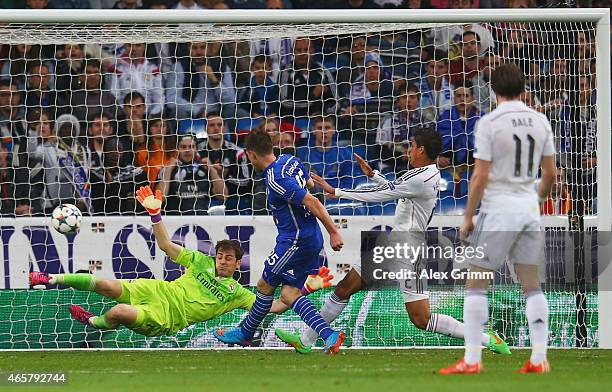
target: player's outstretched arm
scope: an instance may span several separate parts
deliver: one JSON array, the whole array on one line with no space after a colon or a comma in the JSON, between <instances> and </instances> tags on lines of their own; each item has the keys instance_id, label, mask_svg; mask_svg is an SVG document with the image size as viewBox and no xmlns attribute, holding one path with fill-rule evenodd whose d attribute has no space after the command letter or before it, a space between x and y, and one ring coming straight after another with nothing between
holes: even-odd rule
<instances>
[{"instance_id":1,"label":"player's outstretched arm","mask_svg":"<svg viewBox=\"0 0 612 392\"><path fill-rule=\"evenodd\" d=\"M317 274L313 274L309 275L304 285L301 290L301 294L305 296L310 294L321 289L331 287L331 280L335 277L329 273L329 269L325 266L321 266ZM272 305L270 312L272 313L279 314L283 313L290 308L285 303L280 300L275 300Z\"/></svg>"},{"instance_id":2,"label":"player's outstretched arm","mask_svg":"<svg viewBox=\"0 0 612 392\"><path fill-rule=\"evenodd\" d=\"M346 189L334 188L322 178L315 174L310 174L317 184L321 186L326 193L326 196L331 199L344 198L357 201L368 202L383 202L403 198L411 197L416 194L417 188L413 186L411 182L404 182L391 187L385 178L384 184L374 187L370 187L362 189Z\"/></svg>"},{"instance_id":3,"label":"player's outstretched arm","mask_svg":"<svg viewBox=\"0 0 612 392\"><path fill-rule=\"evenodd\" d=\"M467 205L464 218L464 223L461 229L460 234L464 240L474 228L473 221L473 217L476 209L482 199L484 192L484 190L488 182L490 165L490 161L479 159L475 159L475 165L473 174L469 184Z\"/></svg>"},{"instance_id":4,"label":"player's outstretched arm","mask_svg":"<svg viewBox=\"0 0 612 392\"><path fill-rule=\"evenodd\" d=\"M541 161L541 170L542 174L539 183L537 191L540 203L544 202L550 193L554 182L556 177L556 168L554 156L544 156Z\"/></svg>"},{"instance_id":5,"label":"player's outstretched arm","mask_svg":"<svg viewBox=\"0 0 612 392\"><path fill-rule=\"evenodd\" d=\"M136 191L136 197L139 203L146 209L150 216L156 241L160 249L166 253L172 260L176 260L181 252L182 247L176 244L171 241L167 230L161 220L161 207L163 199L161 191L157 190L154 195L149 186L144 186Z\"/></svg>"},{"instance_id":6,"label":"player's outstretched arm","mask_svg":"<svg viewBox=\"0 0 612 392\"><path fill-rule=\"evenodd\" d=\"M320 220L330 236L330 244L333 250L337 251L341 250L343 243L341 236L329 214L326 209L319 200L309 193L306 193L302 201L302 203L316 218Z\"/></svg>"}]
</instances>

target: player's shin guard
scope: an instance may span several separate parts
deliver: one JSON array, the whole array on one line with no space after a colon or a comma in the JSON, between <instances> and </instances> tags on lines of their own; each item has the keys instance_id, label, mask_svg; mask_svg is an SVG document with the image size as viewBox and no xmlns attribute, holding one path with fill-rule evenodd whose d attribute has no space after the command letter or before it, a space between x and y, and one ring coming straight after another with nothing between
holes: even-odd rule
<instances>
[{"instance_id":1,"label":"player's shin guard","mask_svg":"<svg viewBox=\"0 0 612 392\"><path fill-rule=\"evenodd\" d=\"M532 344L532 351L530 360L532 364L536 365L546 360L548 329L548 301L540 289L531 291L527 293L526 304L526 315L529 327L531 344Z\"/></svg>"},{"instance_id":2,"label":"player's shin guard","mask_svg":"<svg viewBox=\"0 0 612 392\"><path fill-rule=\"evenodd\" d=\"M94 291L96 287L96 279L95 275L84 273L77 273L73 274L55 274L51 276L49 283L52 284L57 284L72 287L78 290L85 291Z\"/></svg>"},{"instance_id":3,"label":"player's shin guard","mask_svg":"<svg viewBox=\"0 0 612 392\"><path fill-rule=\"evenodd\" d=\"M293 302L292 308L308 326L314 330L320 336L325 340L334 332L329 326L327 322L323 319L312 302L307 297L301 296Z\"/></svg>"},{"instance_id":4,"label":"player's shin guard","mask_svg":"<svg viewBox=\"0 0 612 392\"><path fill-rule=\"evenodd\" d=\"M482 337L484 326L488 318L488 312L487 295L486 290L468 290L465 297L464 306L465 338L465 362L470 365L481 362L482 354Z\"/></svg>"},{"instance_id":5,"label":"player's shin guard","mask_svg":"<svg viewBox=\"0 0 612 392\"><path fill-rule=\"evenodd\" d=\"M348 303L349 300L343 300L338 297L335 293L332 293L330 297L328 298L319 312L324 321L329 324L337 318L342 312ZM311 328L307 328L304 332L300 337L300 339L303 345L309 347L313 345L319 337L318 333Z\"/></svg>"},{"instance_id":6,"label":"player's shin guard","mask_svg":"<svg viewBox=\"0 0 612 392\"><path fill-rule=\"evenodd\" d=\"M248 340L252 339L257 329L270 310L275 296L264 294L258 291L256 295L256 300L247 316L241 326L241 330L244 338Z\"/></svg>"}]
</instances>

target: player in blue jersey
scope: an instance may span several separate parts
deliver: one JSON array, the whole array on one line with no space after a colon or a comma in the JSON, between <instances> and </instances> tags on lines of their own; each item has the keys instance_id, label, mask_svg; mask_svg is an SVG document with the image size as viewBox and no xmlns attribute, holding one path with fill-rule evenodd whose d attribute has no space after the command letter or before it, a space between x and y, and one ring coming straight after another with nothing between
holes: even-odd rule
<instances>
[{"instance_id":1,"label":"player in blue jersey","mask_svg":"<svg viewBox=\"0 0 612 392\"><path fill-rule=\"evenodd\" d=\"M274 251L265 261L264 272L257 286L256 300L247 316L239 328L231 330L216 330L213 335L221 341L230 344L249 345L258 326L269 312L273 301L276 287L282 284L281 301L295 311L303 321L319 334L325 343L324 352L331 354L337 352L345 337L344 332L332 330L320 315L311 301L301 295L300 290L309 274L317 273L318 265L318 257L323 245L323 237L316 218L320 220L330 236L330 246L337 251L343 247L343 241L326 209L307 189L313 186L314 182L300 160L292 155L284 154L275 158L271 139L266 130L256 130L250 132L246 140L246 152L255 169L264 173L266 183L268 203L278 230Z\"/></svg>"}]
</instances>

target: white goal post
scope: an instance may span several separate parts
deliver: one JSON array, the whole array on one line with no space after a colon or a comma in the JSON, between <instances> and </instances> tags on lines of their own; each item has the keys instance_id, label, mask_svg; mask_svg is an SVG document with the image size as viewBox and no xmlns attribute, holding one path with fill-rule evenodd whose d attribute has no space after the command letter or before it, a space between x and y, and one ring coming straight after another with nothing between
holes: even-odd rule
<instances>
[{"instance_id":1,"label":"white goal post","mask_svg":"<svg viewBox=\"0 0 612 392\"><path fill-rule=\"evenodd\" d=\"M610 9L575 9L492 9L458 10L357 10L350 11L324 10L204 10L192 11L164 10L0 10L0 23L5 24L35 24L45 34L55 35L58 43L72 43L78 36L79 42L100 42L95 30L82 32L81 36L71 31L69 26L91 24L95 25L124 24L143 26L168 25L170 29L181 32L188 30L187 24L195 24L209 27L197 37L205 39L208 33L211 39L218 39L223 33L223 25L245 25L245 35L249 34L248 26L277 25L291 29L290 25L303 26L323 24L332 29L337 24L346 24L354 27L353 31L374 31L388 27L396 28L404 24L449 24L511 22L579 23L588 22L595 24L596 69L597 73L596 83L597 95L596 109L597 127L597 209L596 224L598 232L612 232L612 146L610 42ZM604 246L600 245L598 258L600 267L608 267L599 271L599 348L612 349L612 286L611 245ZM37 31L0 25L1 42L12 44L23 41L24 37ZM122 35L117 42L143 42L142 36ZM270 29L264 33L259 37L282 36L283 30ZM369 27L364 30L354 26L362 24ZM296 36L301 32L298 27L291 35ZM239 33L233 32L232 39L238 39ZM45 31L45 25L51 26ZM66 31L61 30L66 25Z\"/></svg>"}]
</instances>

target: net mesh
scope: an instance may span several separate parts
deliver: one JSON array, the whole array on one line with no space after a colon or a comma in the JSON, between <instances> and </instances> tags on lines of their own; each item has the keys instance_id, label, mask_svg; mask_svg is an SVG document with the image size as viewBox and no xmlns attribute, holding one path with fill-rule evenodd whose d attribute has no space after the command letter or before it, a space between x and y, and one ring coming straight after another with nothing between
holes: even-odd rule
<instances>
[{"instance_id":1,"label":"net mesh","mask_svg":"<svg viewBox=\"0 0 612 392\"><path fill-rule=\"evenodd\" d=\"M517 63L527 75L527 91L521 99L552 121L560 171L551 196L541 207L544 215L597 215L595 175L597 166L594 25L586 23L503 23L489 24L340 24L80 25L9 24L0 26L0 116L1 236L5 278L0 286L0 348L73 347L92 344L107 347L161 346L202 347L213 345L209 332L214 325L235 324L242 317L239 311L186 329L174 337L147 339L128 331L87 333L71 322L65 309L69 303L83 303L96 312L107 309L113 302L71 290L25 291L28 271L67 272L90 271L106 278L176 278L183 272L155 247L145 219L135 224L132 216L145 213L134 200L134 190L148 182L166 195L165 214L178 215L172 238L210 253L212 242L229 236L245 243L251 263L243 263L240 283L255 285L274 233L265 217L260 220L232 215L267 215L265 184L255 174L242 148L246 134L259 126L270 133L277 153L292 153L333 186L355 188L369 183L352 157L356 152L391 180L408 169L407 143L417 128L434 128L443 136L444 150L438 162L443 178L436 209L442 220L439 227L455 227L465 206L473 162L473 130L479 118L496 107L489 81L491 70L503 62ZM348 325L353 346L455 345L461 342L418 330L408 321L398 292L367 292L357 295L338 323ZM573 257L565 245L549 240L545 290L551 304L551 344L571 345L578 322L588 330L588 345L597 345L596 287L588 282L585 319L575 319ZM528 344L520 294L505 270L491 295L492 325L517 346ZM325 200L321 189L314 190L341 228L370 230L390 224L396 202L366 203ZM79 235L63 237L48 228L50 212L61 203L77 204L87 217ZM462 296L432 281L432 309L461 318ZM359 255L345 250L338 255L321 255L338 281ZM271 326L298 326L296 315L270 318L262 331L266 345L277 345ZM203 218L194 227L192 215L227 215L221 223ZM568 229L554 223L547 228L553 236ZM269 236L248 242L257 230ZM594 259L586 274L595 277ZM367 226L355 219L366 216Z\"/></svg>"}]
</instances>

